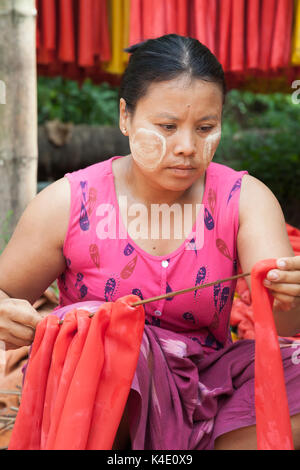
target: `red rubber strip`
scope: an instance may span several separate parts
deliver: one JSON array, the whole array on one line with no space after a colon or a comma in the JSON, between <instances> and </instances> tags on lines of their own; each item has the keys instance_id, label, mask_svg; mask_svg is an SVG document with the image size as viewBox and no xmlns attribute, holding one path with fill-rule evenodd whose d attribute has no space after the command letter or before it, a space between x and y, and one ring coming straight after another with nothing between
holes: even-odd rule
<instances>
[{"instance_id":1,"label":"red rubber strip","mask_svg":"<svg viewBox=\"0 0 300 470\"><path fill-rule=\"evenodd\" d=\"M275 259L268 259L256 263L251 272L252 302L254 314L255 336L255 398L256 420L257 444L258 450L293 450L293 442L288 404L284 378L284 373L277 333L272 310L273 298L263 283L268 271L277 267Z\"/></svg>"}]
</instances>

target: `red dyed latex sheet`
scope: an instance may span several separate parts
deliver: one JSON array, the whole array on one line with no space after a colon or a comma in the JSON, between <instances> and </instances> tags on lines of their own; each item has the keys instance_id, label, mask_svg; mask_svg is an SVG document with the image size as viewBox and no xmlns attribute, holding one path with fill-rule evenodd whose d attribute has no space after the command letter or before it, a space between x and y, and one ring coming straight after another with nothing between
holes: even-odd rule
<instances>
[{"instance_id":1,"label":"red dyed latex sheet","mask_svg":"<svg viewBox=\"0 0 300 470\"><path fill-rule=\"evenodd\" d=\"M273 299L267 288L264 287L262 283L266 276L268 271L277 267L275 259L259 261L252 269L251 274L252 301L254 314L255 334L255 397L257 444L258 450L293 450L293 442L287 397L284 379L284 373L279 344L272 309Z\"/></svg>"},{"instance_id":2,"label":"red dyed latex sheet","mask_svg":"<svg viewBox=\"0 0 300 470\"><path fill-rule=\"evenodd\" d=\"M143 306L134 308L129 306L140 298L130 295L113 302L102 304L91 319L89 310L73 309L67 313L61 325L56 315L50 315L41 321L37 328L27 371L19 410L9 445L9 450L88 450L97 449L106 450L111 449L126 403L136 368L145 321Z\"/></svg>"}]
</instances>

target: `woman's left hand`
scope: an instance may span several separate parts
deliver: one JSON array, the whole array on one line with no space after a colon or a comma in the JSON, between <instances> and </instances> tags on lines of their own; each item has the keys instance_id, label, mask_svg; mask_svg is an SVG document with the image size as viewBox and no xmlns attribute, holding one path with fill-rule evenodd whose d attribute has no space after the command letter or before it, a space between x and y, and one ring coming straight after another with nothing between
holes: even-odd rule
<instances>
[{"instance_id":1,"label":"woman's left hand","mask_svg":"<svg viewBox=\"0 0 300 470\"><path fill-rule=\"evenodd\" d=\"M298 307L300 310L300 256L295 256L293 257L277 258L277 269L273 269L268 272L265 281L264 279L264 284L270 291L274 298L274 310L288 311Z\"/></svg>"}]
</instances>

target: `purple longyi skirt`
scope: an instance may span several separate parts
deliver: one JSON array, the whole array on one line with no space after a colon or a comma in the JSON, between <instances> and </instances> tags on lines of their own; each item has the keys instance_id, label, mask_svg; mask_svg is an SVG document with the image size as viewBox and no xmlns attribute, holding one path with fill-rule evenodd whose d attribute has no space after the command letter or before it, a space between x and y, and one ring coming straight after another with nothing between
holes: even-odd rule
<instances>
[{"instance_id":1,"label":"purple longyi skirt","mask_svg":"<svg viewBox=\"0 0 300 470\"><path fill-rule=\"evenodd\" d=\"M205 354L198 343L177 333L146 324L139 359L128 401L128 413L132 446L134 450L148 449L153 450L210 450L214 448L214 442L217 437L232 430L255 424L254 385L254 348L255 344L253 340L240 340L216 352ZM280 346L284 367L290 415L300 413L300 344L286 341Z\"/></svg>"}]
</instances>

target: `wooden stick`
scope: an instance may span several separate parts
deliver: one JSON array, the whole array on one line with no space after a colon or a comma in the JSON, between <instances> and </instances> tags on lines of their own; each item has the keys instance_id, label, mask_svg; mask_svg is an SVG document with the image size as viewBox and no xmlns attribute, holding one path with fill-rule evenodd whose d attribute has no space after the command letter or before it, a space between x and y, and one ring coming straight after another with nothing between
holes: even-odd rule
<instances>
[{"instance_id":1,"label":"wooden stick","mask_svg":"<svg viewBox=\"0 0 300 470\"><path fill-rule=\"evenodd\" d=\"M223 279L214 281L214 282L209 283L184 289L177 291L172 292L158 296L136 302L129 306L134 307L148 303L158 300L159 300L172 297L189 292L208 287L221 283L237 279L243 277L249 276L252 273L243 273ZM94 313L90 313L89 316L91 319L94 315ZM63 320L59 320L58 323L60 326L63 322Z\"/></svg>"},{"instance_id":2,"label":"wooden stick","mask_svg":"<svg viewBox=\"0 0 300 470\"><path fill-rule=\"evenodd\" d=\"M239 278L248 276L252 273L244 273L226 278L225 279L217 280L213 282L197 286L190 288L183 289L178 291L170 292L169 293L154 297L136 302L130 305L134 307L155 301L168 298L173 297L176 295L178 295L196 290L208 287L221 283L228 281L234 280Z\"/></svg>"}]
</instances>

